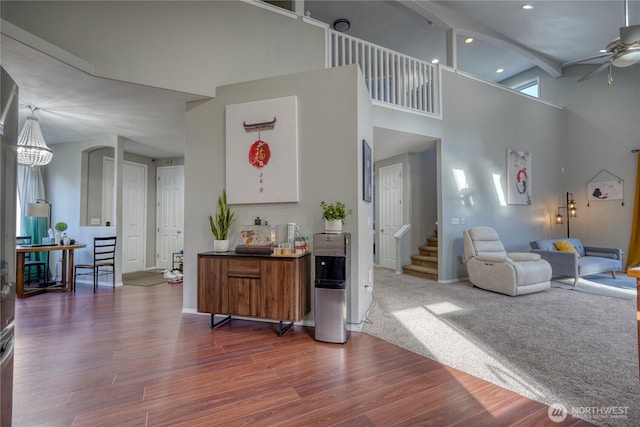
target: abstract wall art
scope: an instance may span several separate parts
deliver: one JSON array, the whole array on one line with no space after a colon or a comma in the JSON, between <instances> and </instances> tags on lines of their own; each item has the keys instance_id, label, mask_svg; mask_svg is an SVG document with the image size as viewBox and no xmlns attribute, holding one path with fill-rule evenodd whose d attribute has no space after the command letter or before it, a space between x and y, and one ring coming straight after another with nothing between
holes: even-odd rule
<instances>
[{"instance_id":1,"label":"abstract wall art","mask_svg":"<svg viewBox=\"0 0 640 427\"><path fill-rule=\"evenodd\" d=\"M510 205L531 205L531 153L525 151L513 149L507 149L507 203Z\"/></svg>"}]
</instances>

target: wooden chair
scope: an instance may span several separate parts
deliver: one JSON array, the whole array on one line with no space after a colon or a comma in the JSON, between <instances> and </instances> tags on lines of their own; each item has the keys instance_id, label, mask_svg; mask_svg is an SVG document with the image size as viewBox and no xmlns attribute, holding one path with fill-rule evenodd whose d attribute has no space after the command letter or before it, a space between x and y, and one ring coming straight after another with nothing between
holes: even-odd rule
<instances>
[{"instance_id":1,"label":"wooden chair","mask_svg":"<svg viewBox=\"0 0 640 427\"><path fill-rule=\"evenodd\" d=\"M94 293L96 292L98 283L99 276L112 274L112 285L115 290L115 262L116 240L115 236L109 237L94 237L93 262L84 264L75 264L73 274L72 287L75 293L77 276L88 275L93 275L93 283ZM88 271L84 273L77 273L79 269Z\"/></svg>"},{"instance_id":2,"label":"wooden chair","mask_svg":"<svg viewBox=\"0 0 640 427\"><path fill-rule=\"evenodd\" d=\"M24 277L28 279L29 283L31 280L31 272L33 267L37 267L38 281L40 283L40 277L43 277L43 282L46 282L45 271L46 273L46 262L32 259L32 253L27 252L25 255L25 262ZM32 236L16 236L16 245L32 245Z\"/></svg>"}]
</instances>

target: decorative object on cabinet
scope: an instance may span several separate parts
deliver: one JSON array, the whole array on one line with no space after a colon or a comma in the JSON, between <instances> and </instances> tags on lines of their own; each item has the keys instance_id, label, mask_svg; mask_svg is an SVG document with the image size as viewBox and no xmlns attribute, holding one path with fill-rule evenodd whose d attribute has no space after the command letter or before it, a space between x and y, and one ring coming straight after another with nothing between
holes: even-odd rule
<instances>
[{"instance_id":1,"label":"decorative object on cabinet","mask_svg":"<svg viewBox=\"0 0 640 427\"><path fill-rule=\"evenodd\" d=\"M271 254L278 241L278 225L246 225L237 227L238 233L238 238L237 245L235 248L235 253L260 254Z\"/></svg>"},{"instance_id":2,"label":"decorative object on cabinet","mask_svg":"<svg viewBox=\"0 0 640 427\"><path fill-rule=\"evenodd\" d=\"M367 202L371 202L372 198L372 153L371 148L363 138L362 142L363 148L363 200Z\"/></svg>"},{"instance_id":3,"label":"decorative object on cabinet","mask_svg":"<svg viewBox=\"0 0 640 427\"><path fill-rule=\"evenodd\" d=\"M230 227L234 219L234 213L229 208L227 204L227 197L226 190L224 190L218 200L218 210L215 217L209 215L210 228L212 235L214 238L214 251L219 252L227 252L229 249L229 243L228 236Z\"/></svg>"},{"instance_id":4,"label":"decorative object on cabinet","mask_svg":"<svg viewBox=\"0 0 640 427\"><path fill-rule=\"evenodd\" d=\"M299 202L298 161L297 96L278 98L226 106L226 179L228 196L230 204Z\"/></svg>"},{"instance_id":5,"label":"decorative object on cabinet","mask_svg":"<svg viewBox=\"0 0 640 427\"><path fill-rule=\"evenodd\" d=\"M512 149L507 149L507 197L508 195L507 203L510 205L531 205L531 153L525 151Z\"/></svg>"},{"instance_id":6,"label":"decorative object on cabinet","mask_svg":"<svg viewBox=\"0 0 640 427\"><path fill-rule=\"evenodd\" d=\"M322 209L322 217L325 221L325 232L330 233L338 233L342 232L342 226L345 222L346 216L352 214L352 209L347 210L345 204L339 201L328 205L325 201L321 201L320 205Z\"/></svg>"}]
</instances>

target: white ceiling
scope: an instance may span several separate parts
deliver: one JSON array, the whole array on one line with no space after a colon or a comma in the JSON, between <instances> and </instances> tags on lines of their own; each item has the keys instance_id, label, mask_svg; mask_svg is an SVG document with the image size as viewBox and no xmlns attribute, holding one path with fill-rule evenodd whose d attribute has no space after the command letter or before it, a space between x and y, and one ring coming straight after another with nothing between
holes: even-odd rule
<instances>
[{"instance_id":1,"label":"white ceiling","mask_svg":"<svg viewBox=\"0 0 640 427\"><path fill-rule=\"evenodd\" d=\"M29 105L39 107L36 116L39 120L45 141L50 145L63 142L79 141L116 135L125 137L125 151L155 158L180 157L184 155L184 120L185 102L202 99L203 97L123 82L94 77L26 46L2 34L1 40L1 64L19 86L20 130L30 110Z\"/></svg>"},{"instance_id":2,"label":"white ceiling","mask_svg":"<svg viewBox=\"0 0 640 427\"><path fill-rule=\"evenodd\" d=\"M424 1L418 0L396 1L323 1L305 1L305 9L311 17L330 24L337 18L348 18L351 22L349 34L419 58L446 60L446 30L455 29L457 36L457 69L497 82L537 65L550 70L560 71L560 64L595 55L618 35L619 27L624 25L624 0L579 1L575 0L531 1L534 10L522 10L524 0L480 1ZM126 138L126 151L157 158L182 156L184 152L184 103L203 97L93 77L13 40L3 34L1 40L0 63L16 81L20 88L20 127L29 112L27 105L35 105L41 108L37 115L48 144L94 138L117 134ZM640 0L629 0L630 24L640 24ZM406 146L416 148L415 136L387 135L376 128L376 138L391 137L407 141ZM470 34L476 39L474 43L466 46L461 40ZM496 74L497 67L506 70L501 74ZM428 147L431 142L424 140L423 145Z\"/></svg>"}]
</instances>

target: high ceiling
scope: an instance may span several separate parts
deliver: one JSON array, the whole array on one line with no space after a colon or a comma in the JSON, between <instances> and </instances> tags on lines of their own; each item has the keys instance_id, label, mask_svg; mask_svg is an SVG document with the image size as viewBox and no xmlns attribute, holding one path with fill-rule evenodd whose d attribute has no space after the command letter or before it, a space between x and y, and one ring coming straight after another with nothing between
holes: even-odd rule
<instances>
[{"instance_id":1,"label":"high ceiling","mask_svg":"<svg viewBox=\"0 0 640 427\"><path fill-rule=\"evenodd\" d=\"M312 18L331 24L338 18L347 18L352 25L347 34L426 60L437 59L446 64L447 31L454 30L457 48L456 65L460 70L497 82L535 66L539 66L552 75L560 75L561 64L593 56L619 35L619 28L625 25L625 0L580 1L576 0L531 1L532 10L523 9L524 0L480 1L363 1L328 1L306 0L304 8ZM45 138L49 144L87 139L117 134L127 138L126 151L158 158L180 156L184 154L184 103L202 97L93 77L2 35L0 63L13 76L20 88L20 127L29 112L27 105L35 105L43 108L38 113ZM628 5L630 24L640 24L640 0L629 0ZM462 41L471 35L475 41L468 45ZM498 68L504 69L503 73L495 73Z\"/></svg>"}]
</instances>

